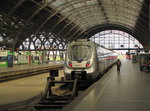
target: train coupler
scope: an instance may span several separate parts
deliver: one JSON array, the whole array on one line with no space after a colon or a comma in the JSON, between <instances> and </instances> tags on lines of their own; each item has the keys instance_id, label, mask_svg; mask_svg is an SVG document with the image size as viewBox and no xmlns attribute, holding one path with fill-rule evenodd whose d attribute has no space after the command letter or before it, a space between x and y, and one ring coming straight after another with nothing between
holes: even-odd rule
<instances>
[{"instance_id":1,"label":"train coupler","mask_svg":"<svg viewBox=\"0 0 150 111\"><path fill-rule=\"evenodd\" d=\"M79 80L86 80L86 71L72 71L71 74L71 79L74 80L77 78Z\"/></svg>"}]
</instances>

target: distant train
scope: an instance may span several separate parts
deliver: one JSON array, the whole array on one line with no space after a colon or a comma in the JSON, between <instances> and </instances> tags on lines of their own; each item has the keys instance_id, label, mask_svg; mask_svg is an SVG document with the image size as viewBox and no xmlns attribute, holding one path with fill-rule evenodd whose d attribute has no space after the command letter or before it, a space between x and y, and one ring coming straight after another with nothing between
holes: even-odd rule
<instances>
[{"instance_id":1,"label":"distant train","mask_svg":"<svg viewBox=\"0 0 150 111\"><path fill-rule=\"evenodd\" d=\"M11 54L9 50L0 50L0 66L7 66L8 64L8 55L13 55L13 64L15 65L28 64L32 62L32 65L34 61L34 64L38 64L40 60L41 61L42 61L41 58L42 60L42 55L38 54L35 54L35 52L32 52L31 55L29 51L19 51L19 53L17 52L12 52Z\"/></svg>"},{"instance_id":2,"label":"distant train","mask_svg":"<svg viewBox=\"0 0 150 111\"><path fill-rule=\"evenodd\" d=\"M41 64L48 63L53 61L60 61L64 58L60 58L60 56L59 55L55 56L55 59L57 60L54 60L54 56L52 52L49 54L45 52L47 51L16 51L18 52L13 51L13 52L9 50L0 50L0 66L7 66L8 64L8 56L10 55L14 56L12 57L13 59L13 63L14 65L18 65L33 64Z\"/></svg>"},{"instance_id":3,"label":"distant train","mask_svg":"<svg viewBox=\"0 0 150 111\"><path fill-rule=\"evenodd\" d=\"M76 76L78 76L80 83L84 85L93 83L96 79L113 65L116 63L117 59L117 55L114 51L104 48L93 42L89 40L85 39L80 39L76 41L74 41L68 45L66 54L65 65L64 71L66 80L71 80L75 79Z\"/></svg>"}]
</instances>

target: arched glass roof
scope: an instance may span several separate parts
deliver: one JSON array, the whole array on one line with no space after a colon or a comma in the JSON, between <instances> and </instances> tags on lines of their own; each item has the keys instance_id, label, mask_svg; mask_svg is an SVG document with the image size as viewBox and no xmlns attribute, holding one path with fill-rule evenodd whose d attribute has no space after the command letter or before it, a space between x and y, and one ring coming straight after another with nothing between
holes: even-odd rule
<instances>
[{"instance_id":1,"label":"arched glass roof","mask_svg":"<svg viewBox=\"0 0 150 111\"><path fill-rule=\"evenodd\" d=\"M131 35L125 32L117 30L107 30L100 32L91 37L90 39L100 45L110 49L129 49L133 48L131 49L143 48L142 44Z\"/></svg>"},{"instance_id":2,"label":"arched glass roof","mask_svg":"<svg viewBox=\"0 0 150 111\"><path fill-rule=\"evenodd\" d=\"M0 0L0 23L1 21L0 29L0 33L3 39L0 42L0 46L15 47L13 48L20 46L24 40L32 35L40 33L53 33L57 35L61 40L65 39L66 43L80 38L89 38L95 34L101 31L108 30L112 30L112 29L125 31L133 36L145 47L150 47L149 43L150 41L149 18L149 6L150 0Z\"/></svg>"},{"instance_id":3,"label":"arched glass roof","mask_svg":"<svg viewBox=\"0 0 150 111\"><path fill-rule=\"evenodd\" d=\"M134 28L142 6L143 0L46 0L46 3L50 3L50 7L51 7L60 13L74 23L80 27L81 29L86 30L99 24L108 24L106 23L113 24L118 24L123 25L127 27L131 27Z\"/></svg>"}]
</instances>

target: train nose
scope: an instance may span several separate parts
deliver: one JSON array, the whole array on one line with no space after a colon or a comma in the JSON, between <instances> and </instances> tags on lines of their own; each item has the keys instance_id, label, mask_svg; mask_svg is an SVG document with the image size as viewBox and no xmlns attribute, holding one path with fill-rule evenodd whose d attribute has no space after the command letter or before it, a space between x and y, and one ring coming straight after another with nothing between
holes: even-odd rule
<instances>
[{"instance_id":1,"label":"train nose","mask_svg":"<svg viewBox=\"0 0 150 111\"><path fill-rule=\"evenodd\" d=\"M80 62L80 63L76 61L69 61L68 64L69 67L74 68L88 68L90 66L90 62L84 61Z\"/></svg>"},{"instance_id":2,"label":"train nose","mask_svg":"<svg viewBox=\"0 0 150 111\"><path fill-rule=\"evenodd\" d=\"M80 58L76 61L79 63L81 63L83 60L84 59Z\"/></svg>"},{"instance_id":3,"label":"train nose","mask_svg":"<svg viewBox=\"0 0 150 111\"><path fill-rule=\"evenodd\" d=\"M74 80L76 78L78 78L78 80L86 80L86 71L72 71L71 74L71 79Z\"/></svg>"}]
</instances>

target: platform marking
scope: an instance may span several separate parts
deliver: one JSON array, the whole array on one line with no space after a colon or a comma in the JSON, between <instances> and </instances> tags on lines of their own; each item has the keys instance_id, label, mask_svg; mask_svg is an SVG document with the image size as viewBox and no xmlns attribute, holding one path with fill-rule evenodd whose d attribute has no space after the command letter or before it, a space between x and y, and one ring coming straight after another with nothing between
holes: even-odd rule
<instances>
[{"instance_id":1,"label":"platform marking","mask_svg":"<svg viewBox=\"0 0 150 111\"><path fill-rule=\"evenodd\" d=\"M104 84L104 85L101 90L97 98L100 98L102 95L104 91L110 82L110 80L105 80L104 82L108 81L106 82L108 83Z\"/></svg>"}]
</instances>

